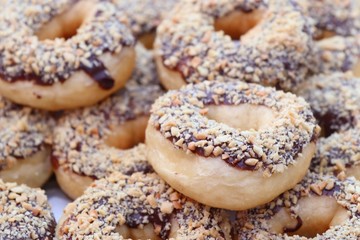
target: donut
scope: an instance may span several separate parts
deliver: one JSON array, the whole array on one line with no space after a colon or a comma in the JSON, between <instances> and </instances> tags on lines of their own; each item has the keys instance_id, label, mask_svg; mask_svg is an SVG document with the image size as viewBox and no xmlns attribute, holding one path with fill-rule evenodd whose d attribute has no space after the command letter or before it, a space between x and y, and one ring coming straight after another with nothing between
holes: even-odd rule
<instances>
[{"instance_id":1,"label":"donut","mask_svg":"<svg viewBox=\"0 0 360 240\"><path fill-rule=\"evenodd\" d=\"M322 0L314 0L308 1L300 0L296 0L296 2L303 9L306 14L312 17L315 23L315 39L320 40L321 41L316 42L318 55L317 64L318 66L317 73L323 73L337 71L341 71L345 72L350 70L354 72L356 76L360 76L360 38L358 37L360 33L360 2L357 0L342 1Z\"/></svg>"},{"instance_id":2,"label":"donut","mask_svg":"<svg viewBox=\"0 0 360 240\"><path fill-rule=\"evenodd\" d=\"M309 79L301 86L297 92L297 94L305 98L305 99L310 105L315 116L319 121L324 136L328 136L335 132L347 130L355 127L356 126L360 126L360 79L355 77L350 73L341 73L337 72L329 75L321 75L315 76Z\"/></svg>"},{"instance_id":3,"label":"donut","mask_svg":"<svg viewBox=\"0 0 360 240\"><path fill-rule=\"evenodd\" d=\"M43 190L33 188L23 185L18 185L15 183L4 183L0 178L0 239L14 240L25 239L36 239L49 240L54 239L56 223L46 196Z\"/></svg>"},{"instance_id":4,"label":"donut","mask_svg":"<svg viewBox=\"0 0 360 240\"><path fill-rule=\"evenodd\" d=\"M314 70L314 75L325 73L329 74L333 72L340 71L344 72L348 71L352 71L356 77L360 77L360 34L356 37L343 37L337 36L325 39L317 42L317 47L315 61L317 62L313 64L318 66Z\"/></svg>"},{"instance_id":5,"label":"donut","mask_svg":"<svg viewBox=\"0 0 360 240\"><path fill-rule=\"evenodd\" d=\"M140 146L136 148L128 150L119 150L130 148L144 140L145 130L149 115L151 105L162 92L158 84L154 64L151 53L147 52L143 49L138 51L137 67L126 88L119 91L102 102L94 106L76 110L65 113L54 130L54 143L52 155L53 168L58 182L63 191L69 196L74 199L82 194L86 187L92 183L94 179L102 178L115 171L119 171L125 174L129 174L135 171L148 171L144 164L144 147Z\"/></svg>"},{"instance_id":6,"label":"donut","mask_svg":"<svg viewBox=\"0 0 360 240\"><path fill-rule=\"evenodd\" d=\"M286 90L290 90L302 82L313 67L311 63L313 59L313 44L311 25L308 20L296 6L289 1L272 1L269 7L262 1L237 1L233 0L217 1L203 1L187 0L178 5L158 27L155 44L157 65L161 81L166 89L177 89L188 83L197 83L207 80L222 81L230 79L239 79L250 82L274 86Z\"/></svg>"},{"instance_id":7,"label":"donut","mask_svg":"<svg viewBox=\"0 0 360 240\"><path fill-rule=\"evenodd\" d=\"M135 173L129 176L116 173L108 177L95 181L85 192L85 194L66 207L55 232L58 239L96 239L100 238L113 239L194 239L230 239L230 228L229 221L224 211L205 206L188 199L174 190L154 173Z\"/></svg>"},{"instance_id":8,"label":"donut","mask_svg":"<svg viewBox=\"0 0 360 240\"><path fill-rule=\"evenodd\" d=\"M61 0L57 1L47 0L42 1L20 0L6 2L2 8L3 13L0 17L0 94L17 103L48 110L58 110L75 108L92 105L123 87L130 76L135 62L134 38L130 30L119 18L115 5L108 1L98 1L94 0L86 1Z\"/></svg>"},{"instance_id":9,"label":"donut","mask_svg":"<svg viewBox=\"0 0 360 240\"><path fill-rule=\"evenodd\" d=\"M317 150L315 155L311 163L311 170L320 174L333 174L339 178L343 178L347 176L353 176L360 181L360 128L355 128L339 133L335 133L327 138L320 138L317 146Z\"/></svg>"},{"instance_id":10,"label":"donut","mask_svg":"<svg viewBox=\"0 0 360 240\"><path fill-rule=\"evenodd\" d=\"M217 82L209 81L193 85L191 84L179 90L170 91L155 102L146 132L146 143L148 147L148 160L159 175L176 190L193 199L209 206L234 210L242 210L257 206L271 200L300 181L306 173L315 150L315 142L320 131L308 104L301 98L289 93L277 91L273 88L239 81Z\"/></svg>"},{"instance_id":11,"label":"donut","mask_svg":"<svg viewBox=\"0 0 360 240\"><path fill-rule=\"evenodd\" d=\"M128 21L129 26L134 36L147 48L152 48L155 36L155 30L164 17L173 7L177 1L175 0L165 0L167 1L159 0L112 0L118 7L121 14L125 21Z\"/></svg>"},{"instance_id":12,"label":"donut","mask_svg":"<svg viewBox=\"0 0 360 240\"><path fill-rule=\"evenodd\" d=\"M299 5L304 7L304 9L315 21L315 25L317 29L318 33L317 34L319 38L329 37L335 35L348 36L352 36L356 35L360 33L360 2L357 0L337 1L329 0L295 0Z\"/></svg>"},{"instance_id":13,"label":"donut","mask_svg":"<svg viewBox=\"0 0 360 240\"><path fill-rule=\"evenodd\" d=\"M43 185L52 174L52 169L50 161L50 150L52 142L52 129L55 124L54 120L49 114L42 111L32 109L28 107L21 106L11 102L0 96L0 137L1 141L0 146L0 178L7 182L12 182L23 183L33 187L39 187Z\"/></svg>"},{"instance_id":14,"label":"donut","mask_svg":"<svg viewBox=\"0 0 360 240\"><path fill-rule=\"evenodd\" d=\"M287 239L291 240L310 239L359 239L360 235L360 182L352 178L341 181L332 176L320 176L315 173L308 173L306 177L297 185L292 189L284 193L269 203L250 210L239 212L235 226L237 237L234 239Z\"/></svg>"}]
</instances>

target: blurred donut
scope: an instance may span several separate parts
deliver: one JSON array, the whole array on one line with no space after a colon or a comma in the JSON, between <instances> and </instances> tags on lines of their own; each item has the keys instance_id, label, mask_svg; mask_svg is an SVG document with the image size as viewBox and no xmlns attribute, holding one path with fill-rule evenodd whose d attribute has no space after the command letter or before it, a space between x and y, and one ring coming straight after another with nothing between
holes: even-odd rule
<instances>
[{"instance_id":1,"label":"blurred donut","mask_svg":"<svg viewBox=\"0 0 360 240\"><path fill-rule=\"evenodd\" d=\"M130 176L119 174L114 174L107 178L95 181L85 192L85 194L67 206L57 228L56 235L58 239L108 238L113 239L186 239L190 240L205 239L231 239L229 221L224 211L211 208L189 200L171 188L154 173L148 174L136 173Z\"/></svg>"},{"instance_id":2,"label":"blurred donut","mask_svg":"<svg viewBox=\"0 0 360 240\"><path fill-rule=\"evenodd\" d=\"M297 94L305 98L305 100L309 103L316 118L318 119L324 135L329 137L332 133L350 129L360 125L360 79L355 77L350 73L341 73L337 72L329 75L323 75L315 76L307 80L298 90Z\"/></svg>"},{"instance_id":3,"label":"blurred donut","mask_svg":"<svg viewBox=\"0 0 360 240\"><path fill-rule=\"evenodd\" d=\"M51 163L49 158L52 141L52 128L56 125L51 116L47 113L18 105L0 97L0 137L1 141L0 148L0 178L7 182L12 182L23 183L33 187L41 187L48 179L52 173Z\"/></svg>"},{"instance_id":4,"label":"blurred donut","mask_svg":"<svg viewBox=\"0 0 360 240\"><path fill-rule=\"evenodd\" d=\"M274 86L282 89L290 90L302 82L312 69L313 49L312 31L309 21L297 7L289 1L272 1L268 5L261 1L236 1L232 0L220 1L203 1L187 0L178 5L158 27L155 45L157 53L157 65L161 81L166 89L177 89L188 83L198 83L206 80L217 81L224 81L234 79Z\"/></svg>"},{"instance_id":5,"label":"blurred donut","mask_svg":"<svg viewBox=\"0 0 360 240\"><path fill-rule=\"evenodd\" d=\"M306 177L297 185L292 189L282 194L277 198L265 205L246 211L238 213L237 224L236 228L237 235L236 239L306 239L359 239L360 235L360 182L352 178L341 181L332 176L320 176L315 173L308 173Z\"/></svg>"},{"instance_id":6,"label":"blurred donut","mask_svg":"<svg viewBox=\"0 0 360 240\"><path fill-rule=\"evenodd\" d=\"M132 32L146 48L152 48L155 37L155 32L157 27L160 23L164 17L173 7L178 1L174 0L165 0L167 1L159 0L112 0L118 7L121 14L121 19L125 18L124 21L128 22L130 28Z\"/></svg>"},{"instance_id":7,"label":"blurred donut","mask_svg":"<svg viewBox=\"0 0 360 240\"><path fill-rule=\"evenodd\" d=\"M30 188L24 185L18 185L14 183L4 183L0 178L0 238L8 240L31 239L40 239L47 240L54 239L56 223L46 196L44 190Z\"/></svg>"}]
</instances>

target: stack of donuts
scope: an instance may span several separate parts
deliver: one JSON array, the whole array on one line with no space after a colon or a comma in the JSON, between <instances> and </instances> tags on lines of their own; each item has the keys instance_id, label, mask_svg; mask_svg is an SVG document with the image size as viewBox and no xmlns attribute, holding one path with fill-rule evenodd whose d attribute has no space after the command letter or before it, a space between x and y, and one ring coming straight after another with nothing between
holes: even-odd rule
<instances>
[{"instance_id":1,"label":"stack of donuts","mask_svg":"<svg viewBox=\"0 0 360 240\"><path fill-rule=\"evenodd\" d=\"M0 1L0 239L297 239L360 239L360 1L303 0L5 0ZM43 190L49 181L56 181L57 191L66 194L70 203L63 209L48 201L49 193ZM61 218L55 219L53 209L62 211Z\"/></svg>"}]
</instances>

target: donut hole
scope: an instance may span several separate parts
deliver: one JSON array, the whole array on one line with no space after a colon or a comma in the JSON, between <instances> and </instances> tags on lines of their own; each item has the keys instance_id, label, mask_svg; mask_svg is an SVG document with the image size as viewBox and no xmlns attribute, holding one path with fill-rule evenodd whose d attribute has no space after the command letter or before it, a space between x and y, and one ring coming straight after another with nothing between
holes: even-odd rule
<instances>
[{"instance_id":1,"label":"donut hole","mask_svg":"<svg viewBox=\"0 0 360 240\"><path fill-rule=\"evenodd\" d=\"M141 228L132 228L125 225L117 226L116 228L116 232L125 239L147 239L160 240L161 238L156 235L155 232L153 225L149 223L150 224L147 224Z\"/></svg>"},{"instance_id":2,"label":"donut hole","mask_svg":"<svg viewBox=\"0 0 360 240\"><path fill-rule=\"evenodd\" d=\"M67 40L76 35L78 30L85 21L86 19L94 5L94 2L90 1L80 1L74 5L68 10L58 15L53 18L47 23L40 28L35 34L40 41L48 40L52 40L60 38Z\"/></svg>"},{"instance_id":3,"label":"donut hole","mask_svg":"<svg viewBox=\"0 0 360 240\"><path fill-rule=\"evenodd\" d=\"M156 36L155 32L149 32L151 33L146 33L139 36L138 40L142 43L145 48L150 50L153 49L154 42L155 40L155 36Z\"/></svg>"},{"instance_id":4,"label":"donut hole","mask_svg":"<svg viewBox=\"0 0 360 240\"><path fill-rule=\"evenodd\" d=\"M360 60L359 58L356 64L355 64L352 70L352 73L353 71L355 77L360 77Z\"/></svg>"},{"instance_id":5,"label":"donut hole","mask_svg":"<svg viewBox=\"0 0 360 240\"><path fill-rule=\"evenodd\" d=\"M309 238L314 237L327 231L332 226L341 225L349 217L346 209L339 205L333 197L325 196L311 196L300 199L296 207L299 218L292 217L289 209L285 208L281 208L269 222L270 231L279 234L285 234L289 236L297 235Z\"/></svg>"},{"instance_id":6,"label":"donut hole","mask_svg":"<svg viewBox=\"0 0 360 240\"><path fill-rule=\"evenodd\" d=\"M244 35L253 28L259 23L263 15L263 10L255 10L251 12L234 11L220 18L216 19L214 23L214 27L216 31L223 31L226 35L230 36L233 40L238 41L242 35Z\"/></svg>"},{"instance_id":7,"label":"donut hole","mask_svg":"<svg viewBox=\"0 0 360 240\"><path fill-rule=\"evenodd\" d=\"M208 106L208 111L205 116L210 119L219 122L223 123L233 128L238 129L242 131L247 130L260 130L269 127L275 119L274 112L268 107L249 104L243 104L238 106L229 106L225 105L217 106L214 105Z\"/></svg>"},{"instance_id":8,"label":"donut hole","mask_svg":"<svg viewBox=\"0 0 360 240\"><path fill-rule=\"evenodd\" d=\"M326 30L322 31L319 35L315 37L315 40L319 41L325 39L330 38L336 36L336 33L331 31L327 31Z\"/></svg>"},{"instance_id":9,"label":"donut hole","mask_svg":"<svg viewBox=\"0 0 360 240\"><path fill-rule=\"evenodd\" d=\"M122 124L118 126L113 127L110 135L105 138L105 143L106 145L120 149L129 149L135 146L140 143L144 142L145 138L145 131L147 124L148 120L148 116L142 116L133 120L127 121Z\"/></svg>"}]
</instances>

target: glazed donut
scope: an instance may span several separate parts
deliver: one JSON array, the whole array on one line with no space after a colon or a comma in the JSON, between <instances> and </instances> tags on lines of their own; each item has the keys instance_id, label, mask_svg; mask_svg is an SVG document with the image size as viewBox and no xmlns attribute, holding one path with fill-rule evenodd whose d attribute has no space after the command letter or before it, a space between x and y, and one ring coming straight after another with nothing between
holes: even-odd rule
<instances>
[{"instance_id":1,"label":"glazed donut","mask_svg":"<svg viewBox=\"0 0 360 240\"><path fill-rule=\"evenodd\" d=\"M314 37L320 41L316 42L318 54L319 57L315 65L319 65L316 73L327 73L335 71L347 71L352 70L356 76L360 76L360 38L358 37L360 33L360 1L356 0L341 1L325 0L296 0L296 3L303 8L304 12L315 20L316 31Z\"/></svg>"},{"instance_id":2,"label":"glazed donut","mask_svg":"<svg viewBox=\"0 0 360 240\"><path fill-rule=\"evenodd\" d=\"M360 235L360 182L352 178L341 181L332 176L325 176L321 177L317 174L313 173L308 173L306 177L297 185L292 189L282 194L277 198L263 206L243 212L239 212L236 230L238 236L234 239L287 239L291 240L310 239L359 239Z\"/></svg>"},{"instance_id":3,"label":"glazed donut","mask_svg":"<svg viewBox=\"0 0 360 240\"><path fill-rule=\"evenodd\" d=\"M190 85L180 90L169 92L155 102L146 132L146 143L148 147L148 159L157 173L176 190L197 201L210 206L234 210L242 210L257 206L271 200L300 181L306 173L315 150L315 143L319 130L309 106L303 99L268 87L236 81L224 83L218 82L205 82L194 85Z\"/></svg>"},{"instance_id":4,"label":"glazed donut","mask_svg":"<svg viewBox=\"0 0 360 240\"><path fill-rule=\"evenodd\" d=\"M92 105L123 87L130 76L135 63L134 38L129 30L118 18L118 14L114 5L108 1L84 0L80 1L64 0L55 1L49 0L39 1L22 0L8 1L1 9L5 14L0 15L0 94L18 103L48 110L68 109Z\"/></svg>"},{"instance_id":5,"label":"glazed donut","mask_svg":"<svg viewBox=\"0 0 360 240\"><path fill-rule=\"evenodd\" d=\"M323 135L328 136L335 132L347 130L356 126L360 126L360 79L355 77L350 73L334 73L330 75L323 75L315 76L309 79L302 85L297 93L304 98L310 105L315 116L319 121L321 128L322 126Z\"/></svg>"},{"instance_id":6,"label":"glazed donut","mask_svg":"<svg viewBox=\"0 0 360 240\"><path fill-rule=\"evenodd\" d=\"M223 210L213 209L187 199L170 187L154 173L146 174L138 173L128 176L117 173L107 178L95 181L85 192L85 194L67 206L56 230L57 239L95 239L99 238L118 239L186 239L190 240L201 239L230 239L230 226L228 218Z\"/></svg>"},{"instance_id":7,"label":"glazed donut","mask_svg":"<svg viewBox=\"0 0 360 240\"><path fill-rule=\"evenodd\" d=\"M347 71L352 71L356 77L360 77L360 34L356 37L343 37L337 36L325 39L317 42L316 59L314 65L317 65L317 68L315 69L315 73L327 73L327 74L338 71L346 72Z\"/></svg>"},{"instance_id":8,"label":"glazed donut","mask_svg":"<svg viewBox=\"0 0 360 240\"><path fill-rule=\"evenodd\" d=\"M41 187L48 179L52 173L51 163L49 158L50 154L50 149L52 142L52 133L51 128L55 127L54 121L50 115L44 112L32 109L15 104L0 96L0 137L1 141L0 148L0 178L7 182L12 182L23 183L33 187Z\"/></svg>"},{"instance_id":9,"label":"glazed donut","mask_svg":"<svg viewBox=\"0 0 360 240\"><path fill-rule=\"evenodd\" d=\"M151 105L162 92L157 82L155 68L151 53L143 54L143 51L138 51L138 65L126 88L119 91L104 101L94 106L81 109L67 113L60 119L58 124L54 131L54 143L52 156L53 166L58 183L64 192L73 199L81 195L87 186L89 186L94 179L102 178L115 171L119 171L125 174L129 174L135 171L147 171L147 167L144 167L143 146L130 150L118 150L129 148L144 140L145 130L149 115Z\"/></svg>"},{"instance_id":10,"label":"glazed donut","mask_svg":"<svg viewBox=\"0 0 360 240\"><path fill-rule=\"evenodd\" d=\"M112 0L118 7L124 20L129 22L130 29L136 38L147 48L152 48L155 37L155 30L164 17L173 7L177 1L175 0L165 0L167 1L159 0Z\"/></svg>"},{"instance_id":11,"label":"glazed donut","mask_svg":"<svg viewBox=\"0 0 360 240\"><path fill-rule=\"evenodd\" d=\"M321 138L318 143L316 153L312 161L310 169L320 174L333 174L339 178L343 178L347 176L353 176L360 181L360 128L355 128L344 132L338 133L333 134L327 138Z\"/></svg>"},{"instance_id":12,"label":"glazed donut","mask_svg":"<svg viewBox=\"0 0 360 240\"><path fill-rule=\"evenodd\" d=\"M238 1L234 0L216 1L203 1L187 0L178 5L158 27L155 44L155 49L157 53L157 65L161 81L166 89L177 89L188 83L195 83L207 80L216 80L241 79L245 81L259 83L266 85L276 86L282 89L289 90L303 81L305 77L313 67L310 63L313 57L312 52L313 45L311 25L306 17L288 1L271 1L270 8L261 1ZM238 40L232 40L228 35Z\"/></svg>"},{"instance_id":13,"label":"glazed donut","mask_svg":"<svg viewBox=\"0 0 360 240\"><path fill-rule=\"evenodd\" d=\"M4 183L0 178L0 239L12 240L27 239L38 239L49 240L54 239L56 223L46 196L44 190L30 188L24 185L18 185L14 183Z\"/></svg>"}]
</instances>

